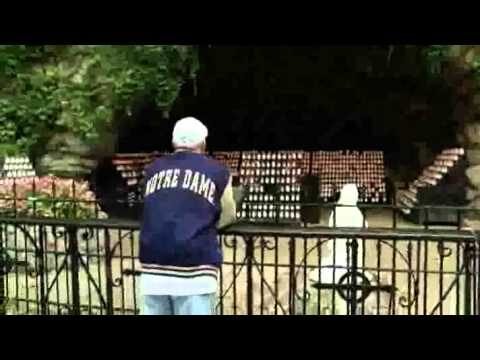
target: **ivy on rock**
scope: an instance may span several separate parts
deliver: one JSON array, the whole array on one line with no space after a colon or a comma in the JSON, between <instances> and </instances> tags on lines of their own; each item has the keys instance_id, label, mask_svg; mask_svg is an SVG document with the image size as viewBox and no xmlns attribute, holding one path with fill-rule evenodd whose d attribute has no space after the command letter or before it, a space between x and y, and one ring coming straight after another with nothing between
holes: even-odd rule
<instances>
[{"instance_id":1,"label":"ivy on rock","mask_svg":"<svg viewBox=\"0 0 480 360\"><path fill-rule=\"evenodd\" d=\"M1 45L0 50L0 143L3 144L0 152L6 153L25 152L38 152L55 133L66 132L75 134L83 140L93 143L99 142L102 132L111 127L117 117L132 113L132 106L146 97L153 98L160 109L168 111L176 99L184 82L188 79L194 77L198 69L197 49L191 46L133 45L54 45L31 46L21 45Z\"/></svg>"}]
</instances>

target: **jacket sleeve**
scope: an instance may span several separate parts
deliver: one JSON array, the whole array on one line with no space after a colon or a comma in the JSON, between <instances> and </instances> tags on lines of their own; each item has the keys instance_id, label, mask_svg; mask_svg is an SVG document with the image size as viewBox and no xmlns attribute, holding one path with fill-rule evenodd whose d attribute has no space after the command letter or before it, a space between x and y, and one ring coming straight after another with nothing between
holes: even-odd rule
<instances>
[{"instance_id":1,"label":"jacket sleeve","mask_svg":"<svg viewBox=\"0 0 480 360\"><path fill-rule=\"evenodd\" d=\"M232 178L230 177L221 198L221 213L220 218L217 225L217 228L222 228L231 224L236 221L236 204L234 200L232 184Z\"/></svg>"}]
</instances>

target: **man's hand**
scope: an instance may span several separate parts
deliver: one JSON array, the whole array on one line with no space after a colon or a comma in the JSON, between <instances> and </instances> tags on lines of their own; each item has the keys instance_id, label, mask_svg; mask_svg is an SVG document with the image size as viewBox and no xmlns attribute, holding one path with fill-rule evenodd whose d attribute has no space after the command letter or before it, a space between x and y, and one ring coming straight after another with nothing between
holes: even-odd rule
<instances>
[{"instance_id":1,"label":"man's hand","mask_svg":"<svg viewBox=\"0 0 480 360\"><path fill-rule=\"evenodd\" d=\"M219 221L217 225L219 229L229 225L236 221L236 210L237 206L234 197L234 189L232 185L232 178L230 178L227 185L221 198L221 213Z\"/></svg>"},{"instance_id":2,"label":"man's hand","mask_svg":"<svg viewBox=\"0 0 480 360\"><path fill-rule=\"evenodd\" d=\"M248 195L249 189L247 186L239 185L234 187L233 188L233 194L234 200L236 204L236 209L240 209L243 202Z\"/></svg>"}]
</instances>

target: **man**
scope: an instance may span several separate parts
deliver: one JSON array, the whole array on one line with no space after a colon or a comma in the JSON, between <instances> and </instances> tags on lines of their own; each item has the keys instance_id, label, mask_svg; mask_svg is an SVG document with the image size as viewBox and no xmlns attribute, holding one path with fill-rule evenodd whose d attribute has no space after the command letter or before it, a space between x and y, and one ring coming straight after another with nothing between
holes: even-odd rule
<instances>
[{"instance_id":1,"label":"man","mask_svg":"<svg viewBox=\"0 0 480 360\"><path fill-rule=\"evenodd\" d=\"M156 160L146 171L146 181L143 219L140 237L140 260L142 265L141 290L143 297L143 313L147 315L210 315L215 313L217 281L222 260L222 256L217 237L217 227L222 227L234 222L236 215L236 206L234 201L231 175L226 167L205 155L208 130L199 120L189 117L178 121L174 127L172 139L174 153Z\"/></svg>"}]
</instances>

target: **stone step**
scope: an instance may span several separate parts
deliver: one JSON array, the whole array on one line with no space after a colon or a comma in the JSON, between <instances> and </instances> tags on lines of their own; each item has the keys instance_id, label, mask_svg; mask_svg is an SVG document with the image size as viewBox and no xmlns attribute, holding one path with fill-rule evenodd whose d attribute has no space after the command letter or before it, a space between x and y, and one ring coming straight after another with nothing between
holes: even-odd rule
<instances>
[{"instance_id":1,"label":"stone step","mask_svg":"<svg viewBox=\"0 0 480 360\"><path fill-rule=\"evenodd\" d=\"M436 172L426 169L422 172L422 175L433 180L440 180L443 178L443 174L440 174Z\"/></svg>"},{"instance_id":2,"label":"stone step","mask_svg":"<svg viewBox=\"0 0 480 360\"><path fill-rule=\"evenodd\" d=\"M413 203L418 203L418 201L415 193L413 193L409 191L406 191L401 194Z\"/></svg>"},{"instance_id":3,"label":"stone step","mask_svg":"<svg viewBox=\"0 0 480 360\"><path fill-rule=\"evenodd\" d=\"M406 197L401 197L399 201L400 202L401 210L405 213L404 209L405 210L410 210L415 207L415 204L414 204L407 199ZM405 207L406 207L406 209L402 208Z\"/></svg>"},{"instance_id":4,"label":"stone step","mask_svg":"<svg viewBox=\"0 0 480 360\"><path fill-rule=\"evenodd\" d=\"M450 160L435 159L433 166L445 167L449 168L454 166L455 162Z\"/></svg>"},{"instance_id":5,"label":"stone step","mask_svg":"<svg viewBox=\"0 0 480 360\"><path fill-rule=\"evenodd\" d=\"M455 162L459 160L459 156L458 155L442 154L441 154L436 157L437 160L452 161L454 161Z\"/></svg>"},{"instance_id":6,"label":"stone step","mask_svg":"<svg viewBox=\"0 0 480 360\"><path fill-rule=\"evenodd\" d=\"M428 185L435 186L439 183L438 182L436 179L432 179L426 176L423 175L418 178L419 182L420 181L427 184Z\"/></svg>"},{"instance_id":7,"label":"stone step","mask_svg":"<svg viewBox=\"0 0 480 360\"><path fill-rule=\"evenodd\" d=\"M440 166L432 165L427 168L428 169L435 172L443 174L447 174L448 172L448 168L444 166Z\"/></svg>"},{"instance_id":8,"label":"stone step","mask_svg":"<svg viewBox=\"0 0 480 360\"><path fill-rule=\"evenodd\" d=\"M465 152L463 148L456 148L452 149L447 149L442 151L442 154L448 155L452 155L461 156L465 155Z\"/></svg>"},{"instance_id":9,"label":"stone step","mask_svg":"<svg viewBox=\"0 0 480 360\"><path fill-rule=\"evenodd\" d=\"M417 188L421 188L430 186L429 184L424 182L419 179L416 179L413 183L413 185Z\"/></svg>"},{"instance_id":10,"label":"stone step","mask_svg":"<svg viewBox=\"0 0 480 360\"><path fill-rule=\"evenodd\" d=\"M418 191L417 187L412 184L410 186L409 184L408 191L409 191L414 194L415 194L415 196L417 195Z\"/></svg>"}]
</instances>

